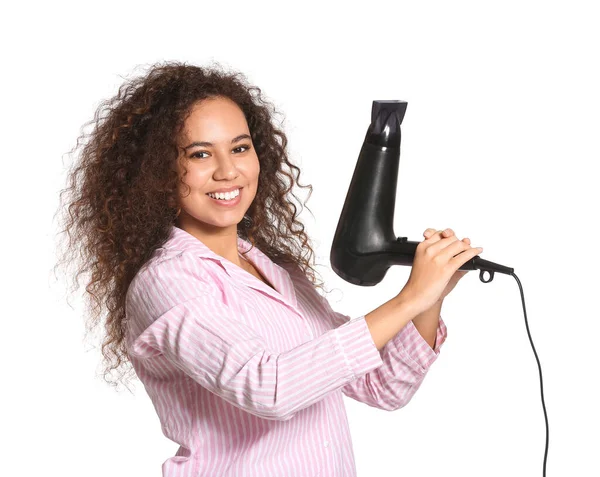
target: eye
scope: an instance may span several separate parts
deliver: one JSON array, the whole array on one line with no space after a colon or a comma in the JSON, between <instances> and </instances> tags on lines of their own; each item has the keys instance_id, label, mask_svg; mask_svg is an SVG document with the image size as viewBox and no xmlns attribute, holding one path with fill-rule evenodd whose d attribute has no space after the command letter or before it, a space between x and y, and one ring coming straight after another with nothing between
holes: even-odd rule
<instances>
[{"instance_id":1,"label":"eye","mask_svg":"<svg viewBox=\"0 0 600 477\"><path fill-rule=\"evenodd\" d=\"M202 154L207 154L207 152L205 151L198 151L194 153L189 157L196 158L205 158L198 155ZM240 152L245 152L250 149L250 146L248 145L242 145L232 149L235 151L240 149L244 149L245 150Z\"/></svg>"},{"instance_id":2,"label":"eye","mask_svg":"<svg viewBox=\"0 0 600 477\"><path fill-rule=\"evenodd\" d=\"M235 150L242 148L246 149L245 150L241 152L245 152L250 149L250 146L245 144L240 146L239 146L234 149Z\"/></svg>"}]
</instances>

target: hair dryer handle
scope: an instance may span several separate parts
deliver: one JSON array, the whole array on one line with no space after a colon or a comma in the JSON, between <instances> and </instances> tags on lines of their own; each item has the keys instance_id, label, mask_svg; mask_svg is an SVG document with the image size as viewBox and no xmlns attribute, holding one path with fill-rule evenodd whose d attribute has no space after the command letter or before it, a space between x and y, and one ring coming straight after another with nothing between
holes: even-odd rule
<instances>
[{"instance_id":1,"label":"hair dryer handle","mask_svg":"<svg viewBox=\"0 0 600 477\"><path fill-rule=\"evenodd\" d=\"M391 246L391 250L394 261L393 265L413 265L414 257L416 253L417 247L422 242L408 241L406 237L398 237L396 241ZM471 259L461 266L458 270L473 270L478 268Z\"/></svg>"},{"instance_id":2,"label":"hair dryer handle","mask_svg":"<svg viewBox=\"0 0 600 477\"><path fill-rule=\"evenodd\" d=\"M457 269L465 271L480 269L480 280L485 283L492 281L494 276L494 272L506 274L512 274L515 269L482 259L478 255L466 261ZM421 242L408 241L406 237L398 237L395 242L391 244L391 258L395 261L391 264L408 265L412 266L417 247ZM484 272L488 272L490 275L489 279L484 279Z\"/></svg>"}]
</instances>

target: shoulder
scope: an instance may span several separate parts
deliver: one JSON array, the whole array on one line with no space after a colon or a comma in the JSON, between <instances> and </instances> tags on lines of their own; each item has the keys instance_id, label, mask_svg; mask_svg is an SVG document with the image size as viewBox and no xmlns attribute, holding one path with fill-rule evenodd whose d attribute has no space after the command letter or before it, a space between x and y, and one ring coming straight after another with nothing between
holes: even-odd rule
<instances>
[{"instance_id":1,"label":"shoulder","mask_svg":"<svg viewBox=\"0 0 600 477\"><path fill-rule=\"evenodd\" d=\"M310 279L308 275L304 271L297 263L286 263L278 265L287 272L293 284L295 289L303 295L311 298L320 297L318 290L314 283Z\"/></svg>"},{"instance_id":2,"label":"shoulder","mask_svg":"<svg viewBox=\"0 0 600 477\"><path fill-rule=\"evenodd\" d=\"M308 281L308 278L297 263L293 262L285 262L283 263L276 263L276 265L286 271L294 283Z\"/></svg>"},{"instance_id":3,"label":"shoulder","mask_svg":"<svg viewBox=\"0 0 600 477\"><path fill-rule=\"evenodd\" d=\"M153 306L158 308L167 309L179 303L204 294L215 294L217 290L214 281L210 279L209 268L205 258L199 258L191 252L169 250L165 250L154 255L136 274L127 291L127 301L134 303L143 303L148 306Z\"/></svg>"}]
</instances>

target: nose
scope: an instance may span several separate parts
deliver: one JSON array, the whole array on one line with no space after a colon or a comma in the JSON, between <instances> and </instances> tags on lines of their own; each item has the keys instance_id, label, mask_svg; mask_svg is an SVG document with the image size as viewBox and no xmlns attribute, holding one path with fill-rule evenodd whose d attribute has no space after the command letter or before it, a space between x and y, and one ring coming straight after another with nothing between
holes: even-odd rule
<instances>
[{"instance_id":1,"label":"nose","mask_svg":"<svg viewBox=\"0 0 600 477\"><path fill-rule=\"evenodd\" d=\"M238 172L234 162L231 157L227 154L222 154L218 156L217 165L215 170L213 176L215 180L232 180L238 177Z\"/></svg>"}]
</instances>

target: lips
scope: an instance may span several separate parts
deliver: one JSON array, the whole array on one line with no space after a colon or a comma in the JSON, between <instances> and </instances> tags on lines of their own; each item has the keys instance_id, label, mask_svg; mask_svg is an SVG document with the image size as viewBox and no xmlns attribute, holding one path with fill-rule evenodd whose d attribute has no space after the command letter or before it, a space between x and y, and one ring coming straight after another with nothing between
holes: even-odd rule
<instances>
[{"instance_id":1,"label":"lips","mask_svg":"<svg viewBox=\"0 0 600 477\"><path fill-rule=\"evenodd\" d=\"M212 202L213 202L218 205L223 206L234 206L241 202L242 190L240 187L238 194L236 196L229 199L219 199L212 197L208 193L206 194ZM233 189L236 190L238 189Z\"/></svg>"},{"instance_id":2,"label":"lips","mask_svg":"<svg viewBox=\"0 0 600 477\"><path fill-rule=\"evenodd\" d=\"M234 186L227 188L223 188L208 192L211 193L221 193L230 192L237 189L242 189L242 186Z\"/></svg>"},{"instance_id":3,"label":"lips","mask_svg":"<svg viewBox=\"0 0 600 477\"><path fill-rule=\"evenodd\" d=\"M241 190L236 188L231 191L225 192L207 193L208 196L214 198L222 200L231 200L237 197L238 197L241 192Z\"/></svg>"}]
</instances>

